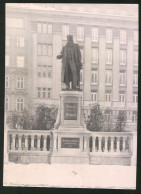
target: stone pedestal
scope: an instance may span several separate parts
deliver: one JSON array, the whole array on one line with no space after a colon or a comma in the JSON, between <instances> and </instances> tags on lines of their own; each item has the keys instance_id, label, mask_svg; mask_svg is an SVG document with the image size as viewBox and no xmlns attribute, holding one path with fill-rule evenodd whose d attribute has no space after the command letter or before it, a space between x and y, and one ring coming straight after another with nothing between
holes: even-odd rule
<instances>
[{"instance_id":1,"label":"stone pedestal","mask_svg":"<svg viewBox=\"0 0 141 194\"><path fill-rule=\"evenodd\" d=\"M53 135L53 146L51 159L51 163L76 163L89 164L89 157L88 152L89 154L89 148L88 144L89 140L89 133L85 127L84 120L83 120L82 99L82 92L80 91L62 91L60 94L60 105L58 113L57 120L55 125L55 129L52 131Z\"/></svg>"}]
</instances>

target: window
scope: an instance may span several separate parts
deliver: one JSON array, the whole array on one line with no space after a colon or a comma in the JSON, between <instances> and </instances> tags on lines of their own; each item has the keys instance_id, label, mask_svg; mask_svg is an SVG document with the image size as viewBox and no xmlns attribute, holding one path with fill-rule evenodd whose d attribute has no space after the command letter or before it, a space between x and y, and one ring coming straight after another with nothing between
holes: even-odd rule
<instances>
[{"instance_id":1,"label":"window","mask_svg":"<svg viewBox=\"0 0 141 194\"><path fill-rule=\"evenodd\" d=\"M105 94L105 100L106 102L110 102L111 100L111 94L109 93L107 94Z\"/></svg>"},{"instance_id":2,"label":"window","mask_svg":"<svg viewBox=\"0 0 141 194\"><path fill-rule=\"evenodd\" d=\"M5 88L9 88L9 77L7 75L5 78Z\"/></svg>"},{"instance_id":3,"label":"window","mask_svg":"<svg viewBox=\"0 0 141 194\"><path fill-rule=\"evenodd\" d=\"M111 49L107 49L106 52L106 64L112 64L112 50Z\"/></svg>"},{"instance_id":4,"label":"window","mask_svg":"<svg viewBox=\"0 0 141 194\"><path fill-rule=\"evenodd\" d=\"M125 103L125 94L119 94L119 102L121 103Z\"/></svg>"},{"instance_id":5,"label":"window","mask_svg":"<svg viewBox=\"0 0 141 194\"><path fill-rule=\"evenodd\" d=\"M48 88L47 91L48 94L47 95L48 99L52 98L51 97L51 88Z\"/></svg>"},{"instance_id":6,"label":"window","mask_svg":"<svg viewBox=\"0 0 141 194\"><path fill-rule=\"evenodd\" d=\"M92 42L98 42L98 28L92 28Z\"/></svg>"},{"instance_id":7,"label":"window","mask_svg":"<svg viewBox=\"0 0 141 194\"><path fill-rule=\"evenodd\" d=\"M37 26L37 32L40 33L45 33L52 34L52 24L42 23L38 23Z\"/></svg>"},{"instance_id":8,"label":"window","mask_svg":"<svg viewBox=\"0 0 141 194\"><path fill-rule=\"evenodd\" d=\"M77 27L77 40L79 41L83 41L84 39L84 27L79 27L81 26Z\"/></svg>"},{"instance_id":9,"label":"window","mask_svg":"<svg viewBox=\"0 0 141 194\"><path fill-rule=\"evenodd\" d=\"M125 86L126 75L125 72L123 72L121 73L120 71L120 86Z\"/></svg>"},{"instance_id":10,"label":"window","mask_svg":"<svg viewBox=\"0 0 141 194\"><path fill-rule=\"evenodd\" d=\"M17 47L24 47L24 37L22 36L17 36Z\"/></svg>"},{"instance_id":11,"label":"window","mask_svg":"<svg viewBox=\"0 0 141 194\"><path fill-rule=\"evenodd\" d=\"M52 34L52 24L48 24L48 34Z\"/></svg>"},{"instance_id":12,"label":"window","mask_svg":"<svg viewBox=\"0 0 141 194\"><path fill-rule=\"evenodd\" d=\"M124 30L120 30L120 44L126 44L126 31Z\"/></svg>"},{"instance_id":13,"label":"window","mask_svg":"<svg viewBox=\"0 0 141 194\"><path fill-rule=\"evenodd\" d=\"M69 35L69 26L67 25L63 25L62 28L62 36L63 40L67 40L67 35Z\"/></svg>"},{"instance_id":14,"label":"window","mask_svg":"<svg viewBox=\"0 0 141 194\"><path fill-rule=\"evenodd\" d=\"M5 99L5 110L8 111L9 109L9 98L7 96Z\"/></svg>"},{"instance_id":15,"label":"window","mask_svg":"<svg viewBox=\"0 0 141 194\"><path fill-rule=\"evenodd\" d=\"M23 19L19 18L6 18L6 27L15 28L23 28L24 26L24 24Z\"/></svg>"},{"instance_id":16,"label":"window","mask_svg":"<svg viewBox=\"0 0 141 194\"><path fill-rule=\"evenodd\" d=\"M109 121L110 119L110 114L104 114L105 121Z\"/></svg>"},{"instance_id":17,"label":"window","mask_svg":"<svg viewBox=\"0 0 141 194\"><path fill-rule=\"evenodd\" d=\"M126 51L124 50L120 50L120 65L126 65Z\"/></svg>"},{"instance_id":18,"label":"window","mask_svg":"<svg viewBox=\"0 0 141 194\"><path fill-rule=\"evenodd\" d=\"M43 77L46 77L46 70L43 70Z\"/></svg>"},{"instance_id":19,"label":"window","mask_svg":"<svg viewBox=\"0 0 141 194\"><path fill-rule=\"evenodd\" d=\"M106 77L105 84L108 85L112 85L112 71L108 70L106 72Z\"/></svg>"},{"instance_id":20,"label":"window","mask_svg":"<svg viewBox=\"0 0 141 194\"><path fill-rule=\"evenodd\" d=\"M138 74L134 73L133 76L133 86L138 86Z\"/></svg>"},{"instance_id":21,"label":"window","mask_svg":"<svg viewBox=\"0 0 141 194\"><path fill-rule=\"evenodd\" d=\"M38 71L38 77L41 77L41 73L42 72Z\"/></svg>"},{"instance_id":22,"label":"window","mask_svg":"<svg viewBox=\"0 0 141 194\"><path fill-rule=\"evenodd\" d=\"M92 71L91 76L91 83L93 84L97 84L98 82L98 72L96 71Z\"/></svg>"},{"instance_id":23,"label":"window","mask_svg":"<svg viewBox=\"0 0 141 194\"><path fill-rule=\"evenodd\" d=\"M112 43L112 29L106 29L106 43Z\"/></svg>"},{"instance_id":24,"label":"window","mask_svg":"<svg viewBox=\"0 0 141 194\"><path fill-rule=\"evenodd\" d=\"M137 94L133 94L133 103L136 103L134 104L138 103L138 95Z\"/></svg>"},{"instance_id":25,"label":"window","mask_svg":"<svg viewBox=\"0 0 141 194\"><path fill-rule=\"evenodd\" d=\"M81 68L80 73L80 83L83 83L83 70Z\"/></svg>"},{"instance_id":26,"label":"window","mask_svg":"<svg viewBox=\"0 0 141 194\"><path fill-rule=\"evenodd\" d=\"M134 31L134 45L138 45L138 31Z\"/></svg>"},{"instance_id":27,"label":"window","mask_svg":"<svg viewBox=\"0 0 141 194\"><path fill-rule=\"evenodd\" d=\"M22 77L18 77L17 80L17 88L19 89L23 89L24 87L24 78Z\"/></svg>"},{"instance_id":28,"label":"window","mask_svg":"<svg viewBox=\"0 0 141 194\"><path fill-rule=\"evenodd\" d=\"M47 55L47 44L38 44L38 55Z\"/></svg>"},{"instance_id":29,"label":"window","mask_svg":"<svg viewBox=\"0 0 141 194\"><path fill-rule=\"evenodd\" d=\"M6 35L6 46L9 46L10 44L10 39L9 35Z\"/></svg>"},{"instance_id":30,"label":"window","mask_svg":"<svg viewBox=\"0 0 141 194\"><path fill-rule=\"evenodd\" d=\"M43 88L43 98L46 98L46 88Z\"/></svg>"},{"instance_id":31,"label":"window","mask_svg":"<svg viewBox=\"0 0 141 194\"><path fill-rule=\"evenodd\" d=\"M48 56L52 56L52 45L48 45Z\"/></svg>"},{"instance_id":32,"label":"window","mask_svg":"<svg viewBox=\"0 0 141 194\"><path fill-rule=\"evenodd\" d=\"M94 101L92 102L97 103L97 93L96 92L92 92L91 95L91 101Z\"/></svg>"},{"instance_id":33,"label":"window","mask_svg":"<svg viewBox=\"0 0 141 194\"><path fill-rule=\"evenodd\" d=\"M24 56L17 56L17 67L24 67Z\"/></svg>"},{"instance_id":34,"label":"window","mask_svg":"<svg viewBox=\"0 0 141 194\"><path fill-rule=\"evenodd\" d=\"M133 111L132 116L132 122L137 122L137 112L135 111Z\"/></svg>"},{"instance_id":35,"label":"window","mask_svg":"<svg viewBox=\"0 0 141 194\"><path fill-rule=\"evenodd\" d=\"M40 23L37 24L37 29L38 33L41 33L42 31L42 24Z\"/></svg>"},{"instance_id":36,"label":"window","mask_svg":"<svg viewBox=\"0 0 141 194\"><path fill-rule=\"evenodd\" d=\"M138 66L138 52L136 52L138 51L134 52L134 66Z\"/></svg>"},{"instance_id":37,"label":"window","mask_svg":"<svg viewBox=\"0 0 141 194\"><path fill-rule=\"evenodd\" d=\"M10 62L9 64L9 55L6 55L6 57L5 61L6 59L5 64L7 66L9 66Z\"/></svg>"},{"instance_id":38,"label":"window","mask_svg":"<svg viewBox=\"0 0 141 194\"><path fill-rule=\"evenodd\" d=\"M92 48L92 63L98 63L98 49L96 48Z\"/></svg>"},{"instance_id":39,"label":"window","mask_svg":"<svg viewBox=\"0 0 141 194\"><path fill-rule=\"evenodd\" d=\"M80 48L81 56L81 61L83 64L84 60L84 49L82 48Z\"/></svg>"},{"instance_id":40,"label":"window","mask_svg":"<svg viewBox=\"0 0 141 194\"><path fill-rule=\"evenodd\" d=\"M47 24L45 23L42 24L42 29L43 33L47 33Z\"/></svg>"},{"instance_id":41,"label":"window","mask_svg":"<svg viewBox=\"0 0 141 194\"><path fill-rule=\"evenodd\" d=\"M51 70L48 70L48 78L51 78L52 72Z\"/></svg>"},{"instance_id":42,"label":"window","mask_svg":"<svg viewBox=\"0 0 141 194\"><path fill-rule=\"evenodd\" d=\"M41 88L39 86L38 91L38 98L41 98Z\"/></svg>"},{"instance_id":43,"label":"window","mask_svg":"<svg viewBox=\"0 0 141 194\"><path fill-rule=\"evenodd\" d=\"M22 98L18 98L17 101L17 111L23 111L24 109L24 99Z\"/></svg>"}]
</instances>

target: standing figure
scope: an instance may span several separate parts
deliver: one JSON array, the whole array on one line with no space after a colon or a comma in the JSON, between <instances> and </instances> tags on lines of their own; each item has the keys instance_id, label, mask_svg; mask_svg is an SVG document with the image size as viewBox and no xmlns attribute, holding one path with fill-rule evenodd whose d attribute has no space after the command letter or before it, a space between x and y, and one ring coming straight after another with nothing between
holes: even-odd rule
<instances>
[{"instance_id":1,"label":"standing figure","mask_svg":"<svg viewBox=\"0 0 141 194\"><path fill-rule=\"evenodd\" d=\"M66 89L69 90L69 89L76 90L80 90L80 71L82 67L81 58L81 54L80 50L79 45L74 43L73 41L73 37L72 35L68 35L67 38L67 42L65 46L63 47L61 52L60 55L57 56L57 59L62 59L62 65L61 78L61 82L66 84ZM70 82L72 82L72 88L70 88Z\"/></svg>"}]
</instances>

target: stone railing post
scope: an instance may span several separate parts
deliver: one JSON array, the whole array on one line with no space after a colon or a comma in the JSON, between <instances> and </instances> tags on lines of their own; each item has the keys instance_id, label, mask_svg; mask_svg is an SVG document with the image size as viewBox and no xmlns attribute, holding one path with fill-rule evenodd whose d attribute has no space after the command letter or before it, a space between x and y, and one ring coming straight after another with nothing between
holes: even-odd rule
<instances>
[{"instance_id":1,"label":"stone railing post","mask_svg":"<svg viewBox=\"0 0 141 194\"><path fill-rule=\"evenodd\" d=\"M20 133L18 136L18 150L21 150L22 148L22 135Z\"/></svg>"},{"instance_id":2,"label":"stone railing post","mask_svg":"<svg viewBox=\"0 0 141 194\"><path fill-rule=\"evenodd\" d=\"M111 137L111 152L114 152L114 137Z\"/></svg>"},{"instance_id":3,"label":"stone railing post","mask_svg":"<svg viewBox=\"0 0 141 194\"><path fill-rule=\"evenodd\" d=\"M37 137L37 150L40 150L40 139L41 139L40 135L38 136Z\"/></svg>"},{"instance_id":4,"label":"stone railing post","mask_svg":"<svg viewBox=\"0 0 141 194\"><path fill-rule=\"evenodd\" d=\"M28 135L23 136L25 137L25 150L28 150Z\"/></svg>"},{"instance_id":5,"label":"stone railing post","mask_svg":"<svg viewBox=\"0 0 141 194\"><path fill-rule=\"evenodd\" d=\"M12 138L11 149L14 150L15 150L15 144L16 134L12 134Z\"/></svg>"},{"instance_id":6,"label":"stone railing post","mask_svg":"<svg viewBox=\"0 0 141 194\"><path fill-rule=\"evenodd\" d=\"M95 150L96 148L95 147L95 143L96 137L94 136L92 136L92 152L93 152L97 151Z\"/></svg>"},{"instance_id":7,"label":"stone railing post","mask_svg":"<svg viewBox=\"0 0 141 194\"><path fill-rule=\"evenodd\" d=\"M102 137L98 137L99 146L99 150L97 151L102 152L102 144L101 146L102 141Z\"/></svg>"},{"instance_id":8,"label":"stone railing post","mask_svg":"<svg viewBox=\"0 0 141 194\"><path fill-rule=\"evenodd\" d=\"M123 145L122 152L126 152L126 137L123 137Z\"/></svg>"},{"instance_id":9,"label":"stone railing post","mask_svg":"<svg viewBox=\"0 0 141 194\"><path fill-rule=\"evenodd\" d=\"M53 146L53 150L56 151L57 151L57 135L55 134L53 134L53 143L54 141Z\"/></svg>"},{"instance_id":10,"label":"stone railing post","mask_svg":"<svg viewBox=\"0 0 141 194\"><path fill-rule=\"evenodd\" d=\"M36 136L32 135L31 136L31 150L34 150L34 137Z\"/></svg>"},{"instance_id":11,"label":"stone railing post","mask_svg":"<svg viewBox=\"0 0 141 194\"><path fill-rule=\"evenodd\" d=\"M47 147L46 149L47 138L44 134L43 139L43 151L46 151Z\"/></svg>"},{"instance_id":12,"label":"stone railing post","mask_svg":"<svg viewBox=\"0 0 141 194\"><path fill-rule=\"evenodd\" d=\"M109 137L105 136L105 147L104 152L108 152L108 138Z\"/></svg>"},{"instance_id":13,"label":"stone railing post","mask_svg":"<svg viewBox=\"0 0 141 194\"><path fill-rule=\"evenodd\" d=\"M116 152L120 152L120 137L117 137L117 147Z\"/></svg>"}]
</instances>

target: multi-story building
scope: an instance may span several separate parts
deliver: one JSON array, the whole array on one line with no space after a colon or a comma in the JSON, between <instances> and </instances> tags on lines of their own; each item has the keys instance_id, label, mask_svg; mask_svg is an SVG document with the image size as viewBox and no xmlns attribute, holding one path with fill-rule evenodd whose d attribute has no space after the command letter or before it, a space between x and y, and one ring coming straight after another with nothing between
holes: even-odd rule
<instances>
[{"instance_id":1,"label":"multi-story building","mask_svg":"<svg viewBox=\"0 0 141 194\"><path fill-rule=\"evenodd\" d=\"M110 107L116 115L119 110L127 110L128 122L132 125L132 129L136 129L135 125L137 118L138 88L138 10L137 5L90 5L58 4L18 4L20 5L13 4L6 7L6 44L5 97L5 111L16 110L20 111L25 108L29 108L33 109L40 104L53 105L58 105L59 99L59 93L61 89L61 61L55 58L60 52L62 47L66 42L66 37L69 33L73 35L74 42L77 42L80 46L82 56L83 68L81 72L81 87L83 90L83 105L85 110L85 114L89 114L90 103L99 103L103 109Z\"/></svg>"}]
</instances>

